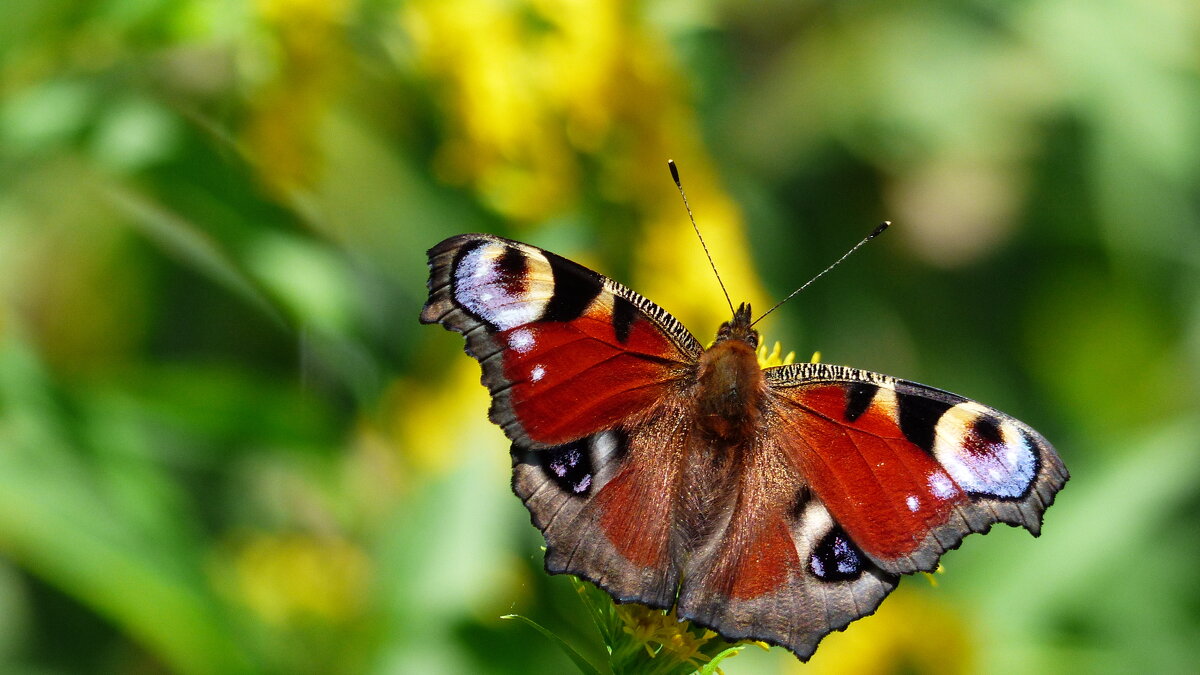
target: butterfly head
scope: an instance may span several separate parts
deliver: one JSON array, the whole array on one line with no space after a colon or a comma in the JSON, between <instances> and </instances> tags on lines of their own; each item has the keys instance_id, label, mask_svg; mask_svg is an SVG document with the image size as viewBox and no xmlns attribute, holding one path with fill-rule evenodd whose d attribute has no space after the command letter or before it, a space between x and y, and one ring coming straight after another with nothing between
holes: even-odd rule
<instances>
[{"instance_id":1,"label":"butterfly head","mask_svg":"<svg viewBox=\"0 0 1200 675\"><path fill-rule=\"evenodd\" d=\"M713 345L729 340L739 340L748 344L753 348L757 349L759 342L759 333L751 327L752 321L752 313L749 303L741 303L734 313L732 320L721 324Z\"/></svg>"}]
</instances>

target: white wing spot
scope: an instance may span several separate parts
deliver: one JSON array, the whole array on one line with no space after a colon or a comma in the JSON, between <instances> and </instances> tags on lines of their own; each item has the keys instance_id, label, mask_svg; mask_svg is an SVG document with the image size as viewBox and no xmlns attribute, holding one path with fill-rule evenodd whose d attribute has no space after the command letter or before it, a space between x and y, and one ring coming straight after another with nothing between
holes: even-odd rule
<instances>
[{"instance_id":1,"label":"white wing spot","mask_svg":"<svg viewBox=\"0 0 1200 675\"><path fill-rule=\"evenodd\" d=\"M545 368L539 364L534 366L530 373L530 381L535 382L539 381L543 378L545 374Z\"/></svg>"},{"instance_id":2,"label":"white wing spot","mask_svg":"<svg viewBox=\"0 0 1200 675\"><path fill-rule=\"evenodd\" d=\"M957 490L954 484L944 472L937 471L929 475L928 482L930 488L933 495L939 499L945 500L955 496Z\"/></svg>"},{"instance_id":3,"label":"white wing spot","mask_svg":"<svg viewBox=\"0 0 1200 675\"><path fill-rule=\"evenodd\" d=\"M913 512L918 511L920 507L920 503L919 498L915 495L909 495L906 499L906 504L909 510Z\"/></svg>"},{"instance_id":4,"label":"white wing spot","mask_svg":"<svg viewBox=\"0 0 1200 675\"><path fill-rule=\"evenodd\" d=\"M520 328L512 332L509 336L509 347L519 353L526 353L533 348L535 341L532 331L526 328Z\"/></svg>"}]
</instances>

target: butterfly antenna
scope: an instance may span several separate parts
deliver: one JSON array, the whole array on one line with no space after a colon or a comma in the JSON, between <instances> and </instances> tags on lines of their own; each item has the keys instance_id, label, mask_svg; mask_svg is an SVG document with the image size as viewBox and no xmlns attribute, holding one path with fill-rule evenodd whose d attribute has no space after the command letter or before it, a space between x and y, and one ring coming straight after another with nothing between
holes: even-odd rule
<instances>
[{"instance_id":1,"label":"butterfly antenna","mask_svg":"<svg viewBox=\"0 0 1200 675\"><path fill-rule=\"evenodd\" d=\"M729 295L720 277L712 257L702 236L700 233L680 180L679 174L676 166L673 160L669 159L668 164L673 179L678 189L694 229L708 259L729 306L732 313L734 309Z\"/></svg>"},{"instance_id":2,"label":"butterfly antenna","mask_svg":"<svg viewBox=\"0 0 1200 675\"><path fill-rule=\"evenodd\" d=\"M837 266L845 260L861 247L882 233L891 225L891 221L884 221L862 240L856 244L838 259L826 268L757 318L749 325L753 326L779 307Z\"/></svg>"}]
</instances>

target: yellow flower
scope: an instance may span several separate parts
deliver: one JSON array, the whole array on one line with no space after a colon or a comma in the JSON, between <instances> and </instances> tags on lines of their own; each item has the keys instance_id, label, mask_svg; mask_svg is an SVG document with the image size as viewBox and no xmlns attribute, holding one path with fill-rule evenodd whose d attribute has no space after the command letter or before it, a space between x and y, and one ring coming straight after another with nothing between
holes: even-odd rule
<instances>
[{"instance_id":1,"label":"yellow flower","mask_svg":"<svg viewBox=\"0 0 1200 675\"><path fill-rule=\"evenodd\" d=\"M624 624L623 631L644 646L648 655L652 658L662 654L669 654L678 661L696 663L709 660L709 656L699 651L716 634L706 630L699 634L692 632L690 623L679 620L674 609L668 611L656 610L637 604L623 604L615 606L617 615Z\"/></svg>"},{"instance_id":2,"label":"yellow flower","mask_svg":"<svg viewBox=\"0 0 1200 675\"><path fill-rule=\"evenodd\" d=\"M504 471L508 464L505 441L488 419L488 390L480 384L480 366L460 353L447 367L444 376L431 381L407 379L394 382L383 399L380 415L374 423L380 425L382 436L400 452L407 466L422 473L435 474L453 470L464 457L493 462L498 471Z\"/></svg>"},{"instance_id":3,"label":"yellow flower","mask_svg":"<svg viewBox=\"0 0 1200 675\"><path fill-rule=\"evenodd\" d=\"M678 660L697 664L710 660L709 656L700 652L700 648L710 639L702 635L698 637L686 630L677 630L662 641L663 649L669 652Z\"/></svg>"},{"instance_id":4,"label":"yellow flower","mask_svg":"<svg viewBox=\"0 0 1200 675\"><path fill-rule=\"evenodd\" d=\"M251 114L242 134L249 157L267 186L284 193L306 186L315 179L321 166L318 137L320 128L338 92L336 86L346 59L344 31L356 4L355 0L259 0L256 5L262 29L261 39L271 47L266 52L271 56L258 66L266 76L252 85L258 88L253 97Z\"/></svg>"},{"instance_id":5,"label":"yellow flower","mask_svg":"<svg viewBox=\"0 0 1200 675\"><path fill-rule=\"evenodd\" d=\"M616 613L623 623L623 631L636 641L644 645L648 654L653 657L655 652L650 645L655 642L660 642L660 636L670 631L670 621L667 615L659 610L654 610L639 604L616 605Z\"/></svg>"},{"instance_id":6,"label":"yellow flower","mask_svg":"<svg viewBox=\"0 0 1200 675\"><path fill-rule=\"evenodd\" d=\"M771 351L767 351L765 340L761 340L757 352L758 361L761 368L766 368L794 363L795 353L791 351L781 358L782 346L780 342L776 341ZM819 356L819 352L814 357Z\"/></svg>"}]
</instances>

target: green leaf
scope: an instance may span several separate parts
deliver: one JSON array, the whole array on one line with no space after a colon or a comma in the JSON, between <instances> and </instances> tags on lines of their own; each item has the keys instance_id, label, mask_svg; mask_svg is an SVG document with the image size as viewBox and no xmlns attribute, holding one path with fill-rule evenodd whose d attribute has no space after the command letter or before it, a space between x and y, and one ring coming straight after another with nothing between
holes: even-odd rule
<instances>
[{"instance_id":1,"label":"green leaf","mask_svg":"<svg viewBox=\"0 0 1200 675\"><path fill-rule=\"evenodd\" d=\"M524 622L551 640L568 656L585 675L601 675L601 673L576 650L556 634L527 617L519 615L503 615L501 619L517 619Z\"/></svg>"}]
</instances>

